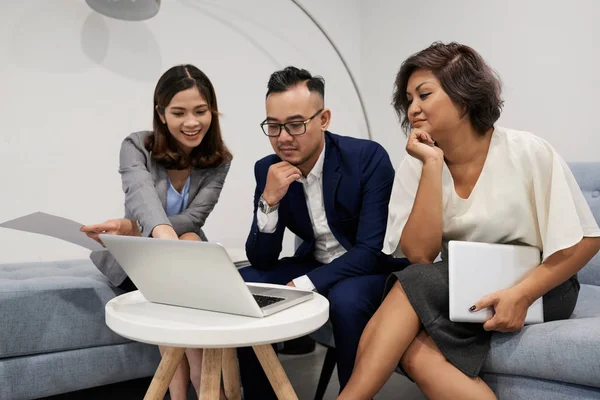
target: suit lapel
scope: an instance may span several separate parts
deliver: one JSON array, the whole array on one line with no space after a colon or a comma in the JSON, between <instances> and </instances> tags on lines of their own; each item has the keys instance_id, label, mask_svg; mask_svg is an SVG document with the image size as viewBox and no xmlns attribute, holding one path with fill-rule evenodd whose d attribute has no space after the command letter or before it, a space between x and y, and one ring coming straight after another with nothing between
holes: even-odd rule
<instances>
[{"instance_id":1,"label":"suit lapel","mask_svg":"<svg viewBox=\"0 0 600 400\"><path fill-rule=\"evenodd\" d=\"M292 182L289 188L286 196L288 205L291 209L289 214L294 215L299 230L305 232L309 233L312 238L314 235L304 192L303 185L299 182Z\"/></svg>"},{"instance_id":2,"label":"suit lapel","mask_svg":"<svg viewBox=\"0 0 600 400\"><path fill-rule=\"evenodd\" d=\"M190 172L189 202L197 196L201 183L204 179L206 175L204 174L204 170L198 169L193 167Z\"/></svg>"},{"instance_id":3,"label":"suit lapel","mask_svg":"<svg viewBox=\"0 0 600 400\"><path fill-rule=\"evenodd\" d=\"M336 215L335 208L335 198L341 177L341 173L338 171L340 166L339 159L338 149L330 138L327 132L326 135L326 150L323 168L323 199L327 218L330 228L332 225L332 217Z\"/></svg>"},{"instance_id":4,"label":"suit lapel","mask_svg":"<svg viewBox=\"0 0 600 400\"><path fill-rule=\"evenodd\" d=\"M155 188L164 209L166 209L167 193L169 182L168 174L167 169L160 165L155 165L156 176L155 183Z\"/></svg>"}]
</instances>

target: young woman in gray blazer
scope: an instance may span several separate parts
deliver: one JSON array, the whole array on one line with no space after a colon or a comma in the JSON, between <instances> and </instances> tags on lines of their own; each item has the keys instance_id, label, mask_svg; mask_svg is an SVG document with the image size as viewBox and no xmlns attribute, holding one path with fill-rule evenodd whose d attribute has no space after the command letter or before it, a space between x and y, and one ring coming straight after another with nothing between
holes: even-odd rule
<instances>
[{"instance_id":1,"label":"young woman in gray blazer","mask_svg":"<svg viewBox=\"0 0 600 400\"><path fill-rule=\"evenodd\" d=\"M82 231L92 238L99 241L98 235L102 233L179 240L206 240L201 228L217 202L230 166L232 156L222 140L216 96L212 83L204 73L192 65L183 65L170 68L159 80L154 92L153 131L132 132L122 143L120 154L120 171L125 198L125 217L83 227ZM197 392L200 381L202 349L188 349L170 385L170 395L172 400L185 399L190 378ZM108 251L91 252L91 259L101 272L107 276L112 284L128 291L137 289Z\"/></svg>"}]
</instances>

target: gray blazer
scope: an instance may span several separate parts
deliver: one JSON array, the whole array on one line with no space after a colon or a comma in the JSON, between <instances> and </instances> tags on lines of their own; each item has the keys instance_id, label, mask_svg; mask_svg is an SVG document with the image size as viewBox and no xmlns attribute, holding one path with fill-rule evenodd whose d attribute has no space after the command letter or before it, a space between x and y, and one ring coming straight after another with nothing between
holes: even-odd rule
<instances>
[{"instance_id":1,"label":"gray blazer","mask_svg":"<svg viewBox=\"0 0 600 400\"><path fill-rule=\"evenodd\" d=\"M189 232L196 232L202 239L207 240L201 228L218 201L224 182L230 167L230 161L215 168L209 168L205 169L193 168L190 174L189 204L186 210L177 215L166 217L166 199L169 182L167 169L163 166L154 162L151 158L151 154L144 146L145 138L153 132L147 131L133 133L124 140L121 147L119 173L121 174L123 190L125 194L125 218L137 221L143 236L149 237L154 227L164 224L172 226L176 233L180 235ZM92 261L102 273L107 276L111 283L116 286L120 285L127 277L126 273L108 251L93 251L90 255Z\"/></svg>"}]
</instances>

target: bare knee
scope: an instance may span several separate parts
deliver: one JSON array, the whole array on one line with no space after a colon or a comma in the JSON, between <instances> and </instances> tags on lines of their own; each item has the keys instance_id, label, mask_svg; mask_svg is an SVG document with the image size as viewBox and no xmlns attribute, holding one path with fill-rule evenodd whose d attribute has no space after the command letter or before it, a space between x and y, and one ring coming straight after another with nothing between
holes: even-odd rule
<instances>
[{"instance_id":1,"label":"bare knee","mask_svg":"<svg viewBox=\"0 0 600 400\"><path fill-rule=\"evenodd\" d=\"M402 368L410 378L416 382L419 375L419 371L421 367L419 358L415 355L416 353L411 344L406 350L402 356L400 360L400 364Z\"/></svg>"},{"instance_id":2,"label":"bare knee","mask_svg":"<svg viewBox=\"0 0 600 400\"><path fill-rule=\"evenodd\" d=\"M186 349L186 355L188 360L190 371L190 379L195 388L198 388L200 383L202 370L202 349Z\"/></svg>"},{"instance_id":3,"label":"bare knee","mask_svg":"<svg viewBox=\"0 0 600 400\"><path fill-rule=\"evenodd\" d=\"M403 318L403 314L398 313L398 309L410 304L400 283L396 282L391 289L381 305L368 322L361 336L356 354L359 355L369 346L369 342L373 334L381 329L386 329L387 324L407 323Z\"/></svg>"},{"instance_id":4,"label":"bare knee","mask_svg":"<svg viewBox=\"0 0 600 400\"><path fill-rule=\"evenodd\" d=\"M201 366L191 366L190 364L190 380L195 389L198 390L201 380Z\"/></svg>"},{"instance_id":5,"label":"bare knee","mask_svg":"<svg viewBox=\"0 0 600 400\"><path fill-rule=\"evenodd\" d=\"M425 331L421 331L404 353L401 359L401 365L405 372L419 385L428 384L431 379L435 379L435 366L447 362L444 356L439 351L431 338Z\"/></svg>"},{"instance_id":6,"label":"bare knee","mask_svg":"<svg viewBox=\"0 0 600 400\"><path fill-rule=\"evenodd\" d=\"M199 236L199 235L194 232L189 232L182 234L179 238L180 240L195 241L202 241L202 240Z\"/></svg>"},{"instance_id":7,"label":"bare knee","mask_svg":"<svg viewBox=\"0 0 600 400\"><path fill-rule=\"evenodd\" d=\"M421 361L417 355L418 351L416 350L416 346L414 340L402 356L400 363L405 373L412 379L416 381L421 366L419 361Z\"/></svg>"}]
</instances>

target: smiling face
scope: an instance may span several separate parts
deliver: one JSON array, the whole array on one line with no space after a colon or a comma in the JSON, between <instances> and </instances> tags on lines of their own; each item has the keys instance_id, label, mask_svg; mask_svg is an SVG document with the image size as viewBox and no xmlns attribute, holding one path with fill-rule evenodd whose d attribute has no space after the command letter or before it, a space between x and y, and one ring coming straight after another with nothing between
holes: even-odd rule
<instances>
[{"instance_id":1,"label":"smiling face","mask_svg":"<svg viewBox=\"0 0 600 400\"><path fill-rule=\"evenodd\" d=\"M447 133L459 129L461 125L468 121L468 117L463 117L464 109L453 102L443 89L439 81L431 71L425 70L417 70L409 76L406 94L408 102L408 118L412 127L424 130L430 134L436 140L443 139Z\"/></svg>"},{"instance_id":2,"label":"smiling face","mask_svg":"<svg viewBox=\"0 0 600 400\"><path fill-rule=\"evenodd\" d=\"M208 103L196 87L193 87L176 93L165 108L163 113L158 113L162 122L167 125L168 130L182 150L189 154L195 147L199 146L209 129L212 121L212 115Z\"/></svg>"}]
</instances>

